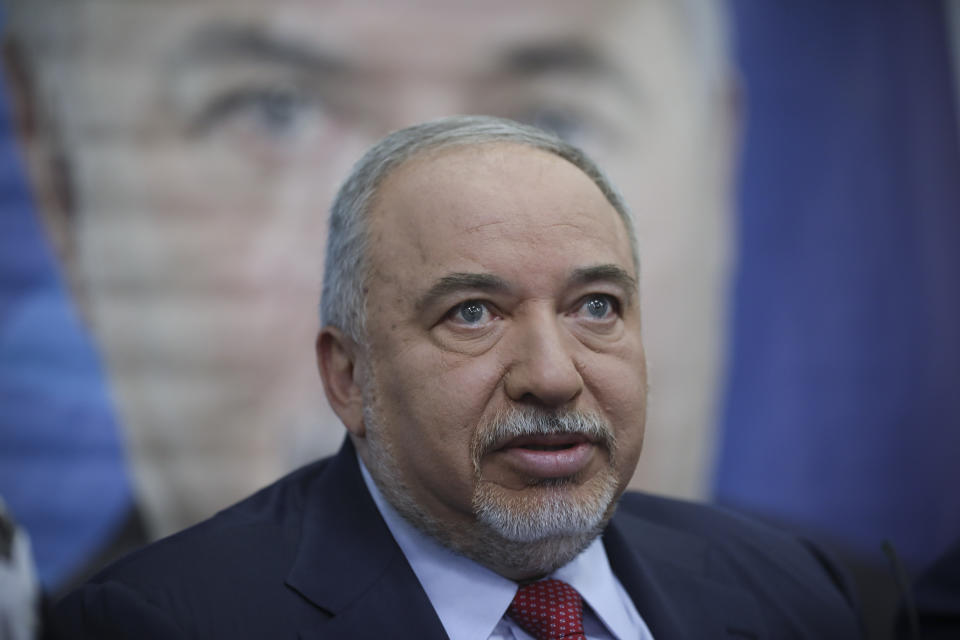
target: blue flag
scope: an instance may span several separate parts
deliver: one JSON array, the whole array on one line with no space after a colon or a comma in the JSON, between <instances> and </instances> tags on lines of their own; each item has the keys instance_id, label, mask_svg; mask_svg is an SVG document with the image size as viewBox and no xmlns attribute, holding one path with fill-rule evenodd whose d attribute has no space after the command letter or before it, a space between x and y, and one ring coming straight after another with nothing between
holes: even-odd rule
<instances>
[{"instance_id":1,"label":"blue flag","mask_svg":"<svg viewBox=\"0 0 960 640\"><path fill-rule=\"evenodd\" d=\"M98 359L69 298L33 206L12 129L4 88L0 83L0 495L11 513L30 535L41 582L49 589L55 589L108 541L132 506L132 493L123 458L120 437Z\"/></svg>"},{"instance_id":2,"label":"blue flag","mask_svg":"<svg viewBox=\"0 0 960 640\"><path fill-rule=\"evenodd\" d=\"M746 135L741 170L738 232L741 255L735 278L729 378L715 478L717 500L798 527L853 554L878 555L882 538L890 539L911 567L923 566L960 535L960 211L960 141L944 10L942 3L883 0L783 2L733 0L738 56L746 87Z\"/></svg>"}]
</instances>

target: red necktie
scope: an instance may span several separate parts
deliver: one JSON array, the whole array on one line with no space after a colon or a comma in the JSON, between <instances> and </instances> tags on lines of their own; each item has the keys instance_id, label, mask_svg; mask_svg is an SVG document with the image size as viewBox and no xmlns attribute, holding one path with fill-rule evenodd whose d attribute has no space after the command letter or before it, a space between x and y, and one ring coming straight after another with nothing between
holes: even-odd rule
<instances>
[{"instance_id":1,"label":"red necktie","mask_svg":"<svg viewBox=\"0 0 960 640\"><path fill-rule=\"evenodd\" d=\"M525 631L538 640L587 640L584 634L582 615L583 603L580 594L567 583L554 579L547 579L520 587L506 613Z\"/></svg>"}]
</instances>

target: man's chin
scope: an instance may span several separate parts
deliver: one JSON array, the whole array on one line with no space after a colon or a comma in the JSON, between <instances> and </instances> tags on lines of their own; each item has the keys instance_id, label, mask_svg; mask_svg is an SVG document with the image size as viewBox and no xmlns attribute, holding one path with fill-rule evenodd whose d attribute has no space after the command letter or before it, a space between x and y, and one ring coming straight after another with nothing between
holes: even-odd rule
<instances>
[{"instance_id":1,"label":"man's chin","mask_svg":"<svg viewBox=\"0 0 960 640\"><path fill-rule=\"evenodd\" d=\"M579 537L585 535L596 535L605 525L612 511L611 506L616 497L617 483L612 473L600 473L582 484L572 480L559 479L528 486L521 490L510 490L490 482L479 482L474 492L473 509L479 524L508 542L533 542L560 537Z\"/></svg>"},{"instance_id":2,"label":"man's chin","mask_svg":"<svg viewBox=\"0 0 960 640\"><path fill-rule=\"evenodd\" d=\"M603 530L614 511L617 487L613 474L601 474L585 484L551 482L529 487L521 491L509 490L491 483L478 483L474 497L474 507L477 523L470 535L459 541L459 551L500 574L515 580L531 579L549 574L568 563L586 548Z\"/></svg>"}]
</instances>

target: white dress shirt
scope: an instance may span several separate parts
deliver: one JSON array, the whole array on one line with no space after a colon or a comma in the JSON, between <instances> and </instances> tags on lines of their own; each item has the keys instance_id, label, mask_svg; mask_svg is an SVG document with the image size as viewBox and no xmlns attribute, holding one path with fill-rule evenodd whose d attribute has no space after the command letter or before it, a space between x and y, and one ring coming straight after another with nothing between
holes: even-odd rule
<instances>
[{"instance_id":1,"label":"white dress shirt","mask_svg":"<svg viewBox=\"0 0 960 640\"><path fill-rule=\"evenodd\" d=\"M516 583L441 545L406 521L382 496L362 462L358 459L365 483L389 529L421 584L451 640L533 640L505 614L518 588ZM560 568L549 576L568 583L579 592L588 606L584 606L584 629L588 639L652 640L652 636L625 590L611 570L602 542L598 538L568 564Z\"/></svg>"}]
</instances>

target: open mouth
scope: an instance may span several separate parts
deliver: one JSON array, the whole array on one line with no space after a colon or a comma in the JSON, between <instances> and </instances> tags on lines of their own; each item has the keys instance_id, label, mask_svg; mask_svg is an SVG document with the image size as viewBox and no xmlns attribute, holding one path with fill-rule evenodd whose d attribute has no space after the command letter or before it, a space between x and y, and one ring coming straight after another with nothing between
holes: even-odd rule
<instances>
[{"instance_id":1,"label":"open mouth","mask_svg":"<svg viewBox=\"0 0 960 640\"><path fill-rule=\"evenodd\" d=\"M594 443L586 436L581 434L550 434L521 436L511 439L497 450L515 470L523 474L539 478L557 478L571 476L582 470L590 461L596 448Z\"/></svg>"},{"instance_id":2,"label":"open mouth","mask_svg":"<svg viewBox=\"0 0 960 640\"><path fill-rule=\"evenodd\" d=\"M538 434L517 437L509 440L500 448L503 450L517 448L539 451L559 451L572 448L582 444L590 442L589 438L581 434Z\"/></svg>"},{"instance_id":3,"label":"open mouth","mask_svg":"<svg viewBox=\"0 0 960 640\"><path fill-rule=\"evenodd\" d=\"M536 451L557 451L571 448L576 445L570 444L560 444L556 445L542 444L531 444L521 447L528 449Z\"/></svg>"}]
</instances>

